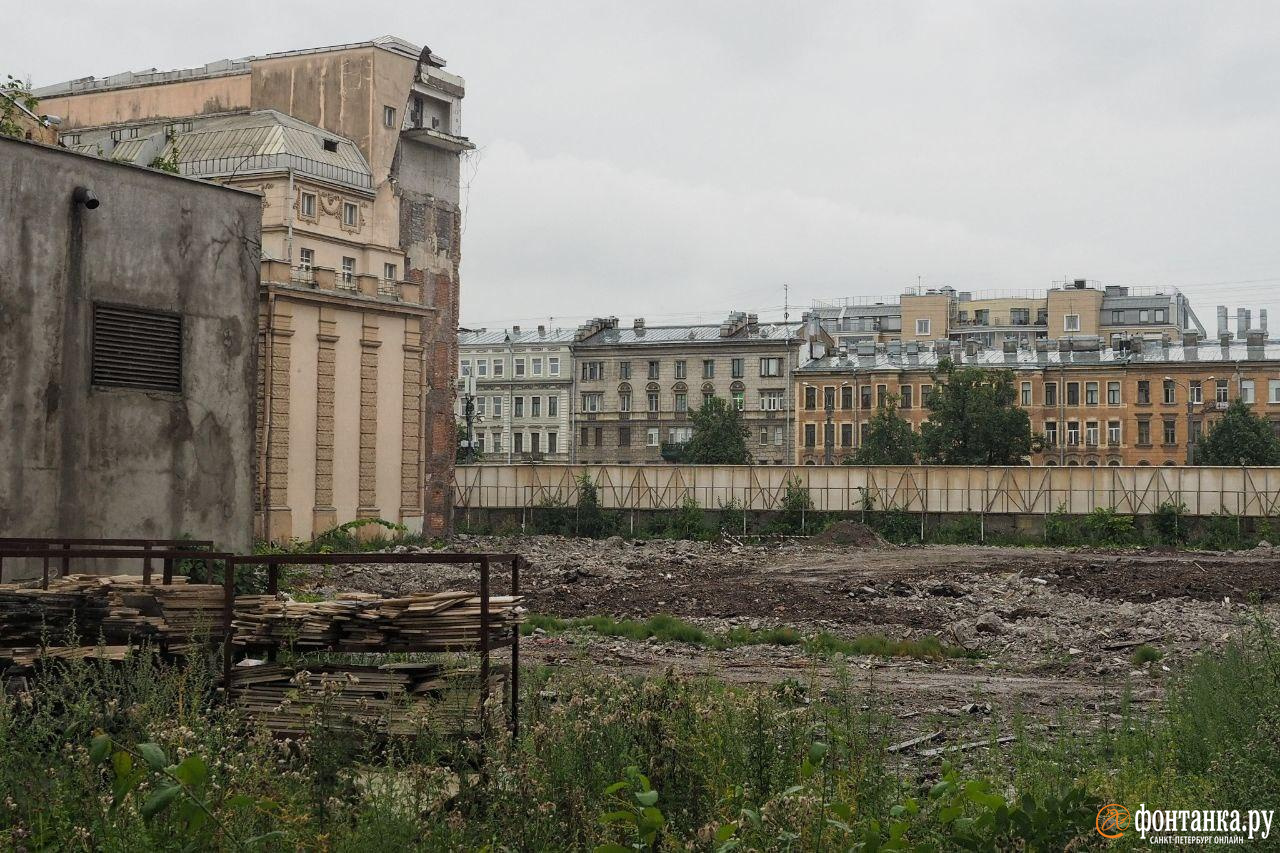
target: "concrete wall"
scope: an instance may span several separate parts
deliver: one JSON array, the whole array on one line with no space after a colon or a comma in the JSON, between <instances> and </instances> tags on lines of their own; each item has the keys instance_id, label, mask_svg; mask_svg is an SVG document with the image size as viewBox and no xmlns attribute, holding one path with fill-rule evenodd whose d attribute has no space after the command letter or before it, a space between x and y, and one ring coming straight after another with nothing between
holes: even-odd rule
<instances>
[{"instance_id":1,"label":"concrete wall","mask_svg":"<svg viewBox=\"0 0 1280 853\"><path fill-rule=\"evenodd\" d=\"M260 203L256 196L143 168L120 165L63 150L0 138L0 337L0 408L6 427L0 446L0 536L131 537L171 538L186 533L238 551L251 545L254 442L254 408ZM91 321L94 301L182 314L183 391L176 393L90 387ZM101 199L101 207L91 211L72 203L73 189L83 184Z\"/></svg>"}]
</instances>

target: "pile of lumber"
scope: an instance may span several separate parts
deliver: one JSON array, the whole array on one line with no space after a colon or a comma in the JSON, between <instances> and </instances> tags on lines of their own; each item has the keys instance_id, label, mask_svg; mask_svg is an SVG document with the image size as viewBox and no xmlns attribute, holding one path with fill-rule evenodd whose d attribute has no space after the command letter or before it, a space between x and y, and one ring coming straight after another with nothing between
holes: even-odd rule
<instances>
[{"instance_id":1,"label":"pile of lumber","mask_svg":"<svg viewBox=\"0 0 1280 853\"><path fill-rule=\"evenodd\" d=\"M300 602L259 597L237 600L233 625L234 644L247 647L285 646L299 651L324 649L350 651L444 651L477 649L481 639L481 598L471 593L455 591L390 598L350 593L331 601ZM489 644L493 648L505 641L519 621L517 596L489 596Z\"/></svg>"},{"instance_id":2,"label":"pile of lumber","mask_svg":"<svg viewBox=\"0 0 1280 853\"><path fill-rule=\"evenodd\" d=\"M231 701L277 736L299 736L320 725L330 730L403 735L429 730L441 733L475 734L480 731L483 692L478 669L433 662L404 662L373 666L295 663L290 665L267 663L234 667L230 689ZM492 695L501 697L506 668L494 666L489 677Z\"/></svg>"},{"instance_id":3,"label":"pile of lumber","mask_svg":"<svg viewBox=\"0 0 1280 853\"><path fill-rule=\"evenodd\" d=\"M0 657L13 660L31 658L42 644L62 645L70 636L91 649L101 642L109 646L128 646L146 641L180 653L194 634L198 633L217 641L222 635L224 592L219 585L185 583L185 578L174 578L173 585L144 585L140 577L129 575L108 576L72 575L51 580L49 589L13 584L0 584Z\"/></svg>"}]
</instances>

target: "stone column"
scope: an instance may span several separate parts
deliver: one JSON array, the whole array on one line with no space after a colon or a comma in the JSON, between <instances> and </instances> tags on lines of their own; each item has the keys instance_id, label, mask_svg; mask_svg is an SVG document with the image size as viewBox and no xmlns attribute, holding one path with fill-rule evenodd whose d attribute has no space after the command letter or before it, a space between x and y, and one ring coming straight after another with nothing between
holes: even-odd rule
<instances>
[{"instance_id":1,"label":"stone column","mask_svg":"<svg viewBox=\"0 0 1280 853\"><path fill-rule=\"evenodd\" d=\"M258 417L258 445L262 450L259 471L259 514L256 526L260 536L275 541L285 541L292 537L292 522L288 496L288 479L290 372L291 363L290 340L293 334L293 318L290 304L286 301L268 301L262 307L259 368ZM261 509L264 505L266 519L265 530ZM268 315L274 304L274 317Z\"/></svg>"},{"instance_id":2,"label":"stone column","mask_svg":"<svg viewBox=\"0 0 1280 853\"><path fill-rule=\"evenodd\" d=\"M357 517L362 518L380 518L380 510L376 505L377 403L378 349L381 345L377 315L364 314L360 348L359 471ZM360 528L371 535L381 532L368 528Z\"/></svg>"},{"instance_id":3,"label":"stone column","mask_svg":"<svg viewBox=\"0 0 1280 853\"><path fill-rule=\"evenodd\" d=\"M337 312L333 307L320 307L319 312L317 359L315 491L312 527L314 536L334 527L338 523L333 495L335 381L336 377L336 345L338 338L336 322Z\"/></svg>"},{"instance_id":4,"label":"stone column","mask_svg":"<svg viewBox=\"0 0 1280 853\"><path fill-rule=\"evenodd\" d=\"M422 485L419 472L420 457L422 390L422 371L423 349L421 341L421 318L409 317L405 319L403 352L402 428L401 467L401 499L400 522L405 523L412 518L420 526L423 522Z\"/></svg>"}]
</instances>

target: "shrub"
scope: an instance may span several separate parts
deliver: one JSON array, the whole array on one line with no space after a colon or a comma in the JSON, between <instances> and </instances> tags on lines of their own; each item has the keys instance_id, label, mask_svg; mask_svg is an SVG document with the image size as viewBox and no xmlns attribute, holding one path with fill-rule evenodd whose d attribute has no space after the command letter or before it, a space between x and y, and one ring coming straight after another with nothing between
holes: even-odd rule
<instances>
[{"instance_id":1,"label":"shrub","mask_svg":"<svg viewBox=\"0 0 1280 853\"><path fill-rule=\"evenodd\" d=\"M1131 544L1136 538L1133 516L1119 514L1112 508L1098 507L1083 520L1083 530L1089 544L1112 546Z\"/></svg>"},{"instance_id":2,"label":"shrub","mask_svg":"<svg viewBox=\"0 0 1280 853\"><path fill-rule=\"evenodd\" d=\"M1140 666L1150 662L1156 662L1162 659L1163 653L1159 650L1147 644L1143 644L1134 649L1131 659L1134 664Z\"/></svg>"},{"instance_id":3,"label":"shrub","mask_svg":"<svg viewBox=\"0 0 1280 853\"><path fill-rule=\"evenodd\" d=\"M1045 541L1051 545L1066 546L1079 544L1081 537L1078 521L1065 512L1065 502L1045 518Z\"/></svg>"},{"instance_id":4,"label":"shrub","mask_svg":"<svg viewBox=\"0 0 1280 853\"><path fill-rule=\"evenodd\" d=\"M598 495L598 488L585 472L578 478L578 497L574 522L575 533L579 536L597 538L608 534L607 518L600 505Z\"/></svg>"},{"instance_id":5,"label":"shrub","mask_svg":"<svg viewBox=\"0 0 1280 853\"><path fill-rule=\"evenodd\" d=\"M1198 543L1201 547L1211 550L1238 550L1251 547L1251 543L1243 533L1240 517L1230 513L1224 512L1213 514L1204 519L1203 533Z\"/></svg>"},{"instance_id":6,"label":"shrub","mask_svg":"<svg viewBox=\"0 0 1280 853\"><path fill-rule=\"evenodd\" d=\"M741 503L736 498L732 498L726 503L719 503L719 528L722 533L733 535L746 535L746 514Z\"/></svg>"},{"instance_id":7,"label":"shrub","mask_svg":"<svg viewBox=\"0 0 1280 853\"><path fill-rule=\"evenodd\" d=\"M530 527L533 533L547 535L572 535L572 519L571 514L564 500L557 495L547 495L532 510L530 516Z\"/></svg>"},{"instance_id":8,"label":"shrub","mask_svg":"<svg viewBox=\"0 0 1280 853\"><path fill-rule=\"evenodd\" d=\"M797 476L788 476L786 479L781 511L773 526L776 532L791 534L804 534L820 527L821 520L813 510L813 505L807 486Z\"/></svg>"},{"instance_id":9,"label":"shrub","mask_svg":"<svg viewBox=\"0 0 1280 853\"><path fill-rule=\"evenodd\" d=\"M1164 501L1157 509L1152 519L1156 539L1161 544L1174 546L1184 544L1188 541L1189 537L1185 516L1187 509L1181 502Z\"/></svg>"},{"instance_id":10,"label":"shrub","mask_svg":"<svg viewBox=\"0 0 1280 853\"><path fill-rule=\"evenodd\" d=\"M949 521L938 528L934 536L935 541L944 544L978 544L983 540L981 519L975 515L963 515Z\"/></svg>"},{"instance_id":11,"label":"shrub","mask_svg":"<svg viewBox=\"0 0 1280 853\"><path fill-rule=\"evenodd\" d=\"M904 510L889 508L881 511L865 512L866 523L886 540L895 544L918 543L920 539L919 532L919 520L917 516Z\"/></svg>"},{"instance_id":12,"label":"shrub","mask_svg":"<svg viewBox=\"0 0 1280 853\"><path fill-rule=\"evenodd\" d=\"M703 511L696 501L691 497L686 497L671 515L668 531L670 536L675 539L701 540L709 538L709 532L706 526Z\"/></svg>"}]
</instances>

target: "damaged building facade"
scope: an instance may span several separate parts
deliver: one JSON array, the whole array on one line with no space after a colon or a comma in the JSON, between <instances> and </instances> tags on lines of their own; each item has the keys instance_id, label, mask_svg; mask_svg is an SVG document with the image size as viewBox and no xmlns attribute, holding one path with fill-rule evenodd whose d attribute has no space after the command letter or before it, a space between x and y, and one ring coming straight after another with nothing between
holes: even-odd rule
<instances>
[{"instance_id":1,"label":"damaged building facade","mask_svg":"<svg viewBox=\"0 0 1280 853\"><path fill-rule=\"evenodd\" d=\"M275 541L308 537L351 519L380 517L428 532L442 532L449 524L455 437L453 406L460 254L459 160L474 147L460 131L464 80L446 71L440 56L389 35L372 41L216 62L171 72L150 71L76 80L35 90L44 111L62 116L61 143L75 150L251 189L261 194L262 232L259 344L262 355L258 379L256 534Z\"/></svg>"}]
</instances>

